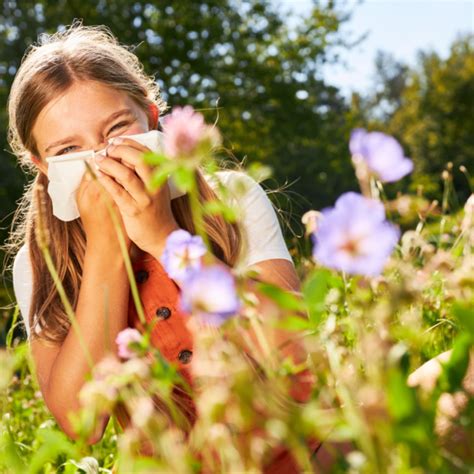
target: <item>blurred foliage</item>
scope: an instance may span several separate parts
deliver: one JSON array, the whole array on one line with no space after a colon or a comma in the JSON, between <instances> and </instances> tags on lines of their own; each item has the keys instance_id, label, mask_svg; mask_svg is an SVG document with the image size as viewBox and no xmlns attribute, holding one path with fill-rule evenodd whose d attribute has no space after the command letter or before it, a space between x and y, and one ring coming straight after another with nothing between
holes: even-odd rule
<instances>
[{"instance_id":1,"label":"blurred foliage","mask_svg":"<svg viewBox=\"0 0 474 474\"><path fill-rule=\"evenodd\" d=\"M133 359L122 362L106 358L98 364L96 373L88 383L89 403L81 418L85 424L110 403L124 403L132 416L132 424L123 431L110 422L101 441L90 447L81 439L73 443L63 434L46 408L32 373L28 346L9 331L6 350L0 349L0 472L92 472L199 472L260 472L265 453L280 443L290 448L302 467L309 462L304 440L315 435L338 461L326 473L471 473L474 466L473 436L474 404L474 380L465 379L470 351L474 362L473 287L474 213L468 205L462 212L433 217L429 225L419 225L403 234L398 247L381 276L369 279L328 270L310 259L303 259L298 269L303 279L302 298L264 282L258 288L281 308L281 314L263 315L256 311L254 298L245 297L246 310L215 330L202 327L196 333L192 368L196 383L194 397L200 414L188 442L180 428L169 424L163 412L146 410L149 395L168 393L177 373L149 344L149 338L144 338ZM453 349L435 381L408 386L407 377L426 360L449 348ZM302 366L283 356L272 336L275 327L288 329L289 339L301 340L309 356ZM289 395L303 367L308 367L316 381L308 400L302 404L291 402ZM150 459L136 453L138 434L144 432L158 454ZM259 343L246 349L259 370L242 355L249 325L258 329ZM103 398L104 384L117 390L113 400ZM340 442L350 443L346 453L337 447Z\"/></svg>"}]
</instances>

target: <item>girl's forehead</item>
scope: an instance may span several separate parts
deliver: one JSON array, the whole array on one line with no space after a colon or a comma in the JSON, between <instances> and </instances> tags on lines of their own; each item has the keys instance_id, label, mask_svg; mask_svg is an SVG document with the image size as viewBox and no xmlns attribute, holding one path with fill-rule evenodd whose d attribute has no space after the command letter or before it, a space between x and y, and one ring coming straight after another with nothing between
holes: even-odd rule
<instances>
[{"instance_id":1,"label":"girl's forehead","mask_svg":"<svg viewBox=\"0 0 474 474\"><path fill-rule=\"evenodd\" d=\"M100 124L115 111L128 108L133 112L138 108L137 104L123 91L118 90L108 85L92 81L83 81L75 83L62 94L48 103L41 111L36 120L32 131L39 149L45 150L48 144L61 139L65 136L78 133L91 127L95 127Z\"/></svg>"},{"instance_id":2,"label":"girl's forehead","mask_svg":"<svg viewBox=\"0 0 474 474\"><path fill-rule=\"evenodd\" d=\"M84 113L86 116L99 114L103 108L133 102L124 91L118 90L108 85L92 81L77 81L58 97L50 101L39 114L38 119L42 115L51 118L59 115L63 119L63 113L66 112L73 114L79 114Z\"/></svg>"},{"instance_id":3,"label":"girl's forehead","mask_svg":"<svg viewBox=\"0 0 474 474\"><path fill-rule=\"evenodd\" d=\"M101 106L112 105L115 103L123 103L130 100L128 96L124 91L118 90L109 85L93 81L81 82L76 82L71 86L55 100L51 100L50 110L55 110L62 107L78 107L84 104L90 105L95 104L97 109Z\"/></svg>"}]
</instances>

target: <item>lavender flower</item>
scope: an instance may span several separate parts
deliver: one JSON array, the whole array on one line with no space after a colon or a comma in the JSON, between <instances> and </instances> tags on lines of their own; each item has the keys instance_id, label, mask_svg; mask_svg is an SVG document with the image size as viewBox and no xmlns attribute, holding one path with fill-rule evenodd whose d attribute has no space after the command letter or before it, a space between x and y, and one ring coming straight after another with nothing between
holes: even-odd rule
<instances>
[{"instance_id":1,"label":"lavender flower","mask_svg":"<svg viewBox=\"0 0 474 474\"><path fill-rule=\"evenodd\" d=\"M352 131L349 146L353 159L362 159L370 170L377 175L382 182L393 182L398 180L413 171L413 162L408 158L404 157L403 150L398 141L394 138L381 132L367 132L365 129L357 128Z\"/></svg>"},{"instance_id":2,"label":"lavender flower","mask_svg":"<svg viewBox=\"0 0 474 474\"><path fill-rule=\"evenodd\" d=\"M207 249L201 237L193 235L182 229L171 232L166 241L166 245L160 260L169 276L173 279L180 281L184 280L190 273L200 268L201 264L200 258L206 253Z\"/></svg>"},{"instance_id":3,"label":"lavender flower","mask_svg":"<svg viewBox=\"0 0 474 474\"><path fill-rule=\"evenodd\" d=\"M216 129L207 125L202 114L198 113L189 105L184 107L175 107L170 115L166 116L163 121L164 141L164 150L166 155L171 158L186 157L194 155L197 151L200 145L208 140L210 146L218 144L220 140L219 135Z\"/></svg>"},{"instance_id":4,"label":"lavender flower","mask_svg":"<svg viewBox=\"0 0 474 474\"><path fill-rule=\"evenodd\" d=\"M385 220L385 211L382 203L353 192L349 192L340 196L337 200L334 208L325 209L316 234L316 243L313 249L313 257L325 266L352 274L362 274L368 276L376 276L380 274L387 259L392 252L400 236L398 228Z\"/></svg>"},{"instance_id":5,"label":"lavender flower","mask_svg":"<svg viewBox=\"0 0 474 474\"><path fill-rule=\"evenodd\" d=\"M218 265L203 268L190 274L183 283L180 303L182 310L198 317L204 322L213 326L218 326L231 316L237 313L240 308L240 301L236 293L235 282L231 273L223 267Z\"/></svg>"},{"instance_id":6,"label":"lavender flower","mask_svg":"<svg viewBox=\"0 0 474 474\"><path fill-rule=\"evenodd\" d=\"M131 343L141 342L142 338L141 334L138 330L131 328L126 328L119 333L116 338L115 341L118 347L118 356L124 359L128 359L134 356L135 352L129 347Z\"/></svg>"}]
</instances>

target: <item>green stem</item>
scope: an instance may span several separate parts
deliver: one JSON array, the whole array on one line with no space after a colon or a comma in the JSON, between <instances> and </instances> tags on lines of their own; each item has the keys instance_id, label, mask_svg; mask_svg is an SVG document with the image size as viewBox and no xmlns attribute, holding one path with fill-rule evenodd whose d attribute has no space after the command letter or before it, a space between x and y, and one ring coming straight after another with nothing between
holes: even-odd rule
<instances>
[{"instance_id":1,"label":"green stem","mask_svg":"<svg viewBox=\"0 0 474 474\"><path fill-rule=\"evenodd\" d=\"M90 369L93 369L94 363L86 344L82 333L73 309L70 303L56 269L52 260L49 250L47 246L40 246L42 252L48 269L53 279L54 283L72 326L75 331L78 338L80 346L83 351Z\"/></svg>"},{"instance_id":2,"label":"green stem","mask_svg":"<svg viewBox=\"0 0 474 474\"><path fill-rule=\"evenodd\" d=\"M203 240L207 248L210 249L210 244L208 236L205 230L202 206L199 199L199 193L197 184L196 176L194 172L193 176L193 180L191 188L188 192L191 209L192 217L195 228L196 234L200 236Z\"/></svg>"},{"instance_id":3,"label":"green stem","mask_svg":"<svg viewBox=\"0 0 474 474\"><path fill-rule=\"evenodd\" d=\"M140 298L128 250L123 231L118 220L117 214L108 200L106 200L103 193L101 197L103 198L106 205L116 231L127 274L130 285L132 296L139 319L142 325L146 325L146 320L143 307ZM107 193L101 182L98 181L96 176L89 164L86 162L86 166L88 170L92 175L94 180L97 180L101 187L102 192Z\"/></svg>"},{"instance_id":4,"label":"green stem","mask_svg":"<svg viewBox=\"0 0 474 474\"><path fill-rule=\"evenodd\" d=\"M370 194L373 199L381 200L380 199L380 191L377 185L377 180L373 177L371 175L370 180Z\"/></svg>"},{"instance_id":5,"label":"green stem","mask_svg":"<svg viewBox=\"0 0 474 474\"><path fill-rule=\"evenodd\" d=\"M6 338L6 347L8 348L12 348L12 345L14 330L16 326L19 314L19 308L18 304L15 308L15 310L12 318L12 322Z\"/></svg>"},{"instance_id":6,"label":"green stem","mask_svg":"<svg viewBox=\"0 0 474 474\"><path fill-rule=\"evenodd\" d=\"M339 382L336 385L336 391L341 401L341 408L344 413L349 425L352 427L357 434L356 438L361 447L372 461L375 469L376 466L379 473L376 451L372 442L370 435L365 428L360 412L354 403L351 395L353 392L345 384L340 382L344 377L340 377L341 371L341 367L337 349L333 342L329 341L326 345L326 351L331 372Z\"/></svg>"}]
</instances>

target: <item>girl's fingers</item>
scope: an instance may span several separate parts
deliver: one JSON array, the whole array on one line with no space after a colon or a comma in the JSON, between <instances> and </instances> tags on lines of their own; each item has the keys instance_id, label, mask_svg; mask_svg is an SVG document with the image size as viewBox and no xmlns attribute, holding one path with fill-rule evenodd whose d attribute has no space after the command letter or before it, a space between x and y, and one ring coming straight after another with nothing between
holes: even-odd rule
<instances>
[{"instance_id":1,"label":"girl's fingers","mask_svg":"<svg viewBox=\"0 0 474 474\"><path fill-rule=\"evenodd\" d=\"M136 211L135 203L128 192L119 184L115 182L113 178L105 174L101 174L99 177L101 183L109 194L115 203L121 211L128 215L134 215Z\"/></svg>"},{"instance_id":2,"label":"girl's fingers","mask_svg":"<svg viewBox=\"0 0 474 474\"><path fill-rule=\"evenodd\" d=\"M107 156L121 159L124 164L135 169L137 173L144 182L150 181L153 169L143 161L143 154L151 151L150 149L132 140L126 139L120 144L107 146Z\"/></svg>"},{"instance_id":3,"label":"girl's fingers","mask_svg":"<svg viewBox=\"0 0 474 474\"><path fill-rule=\"evenodd\" d=\"M137 176L133 170L112 158L105 158L99 162L100 170L116 180L129 194L139 206L145 206L149 204L150 198L146 191L143 181Z\"/></svg>"},{"instance_id":4,"label":"girl's fingers","mask_svg":"<svg viewBox=\"0 0 474 474\"><path fill-rule=\"evenodd\" d=\"M134 148L139 151L145 152L150 151L150 149L138 142L132 139L123 137L117 137L111 140L111 144L108 146L123 145L129 146L133 148Z\"/></svg>"}]
</instances>

